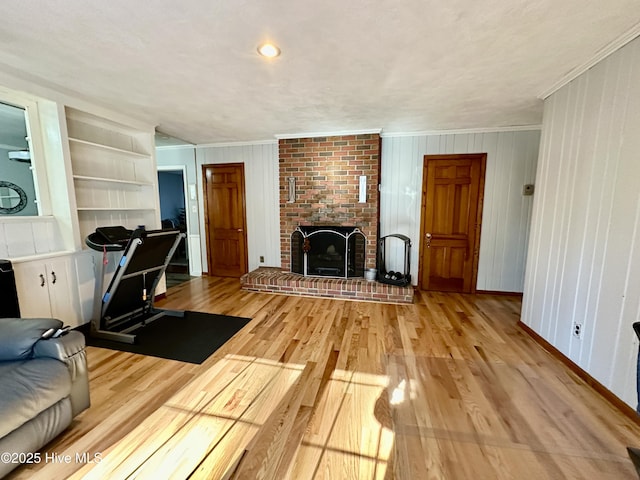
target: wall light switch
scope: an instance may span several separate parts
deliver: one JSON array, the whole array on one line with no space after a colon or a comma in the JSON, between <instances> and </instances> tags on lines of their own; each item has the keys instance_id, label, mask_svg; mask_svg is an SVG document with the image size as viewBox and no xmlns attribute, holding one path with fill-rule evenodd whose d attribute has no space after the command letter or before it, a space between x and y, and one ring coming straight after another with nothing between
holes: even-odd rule
<instances>
[{"instance_id":1,"label":"wall light switch","mask_svg":"<svg viewBox=\"0 0 640 480\"><path fill-rule=\"evenodd\" d=\"M196 185L194 184L189 184L188 189L189 187L189 196L191 200L195 200L196 198Z\"/></svg>"},{"instance_id":2,"label":"wall light switch","mask_svg":"<svg viewBox=\"0 0 640 480\"><path fill-rule=\"evenodd\" d=\"M523 186L523 190L522 194L525 196L528 196L533 195L534 191L534 185L532 184L527 184Z\"/></svg>"}]
</instances>

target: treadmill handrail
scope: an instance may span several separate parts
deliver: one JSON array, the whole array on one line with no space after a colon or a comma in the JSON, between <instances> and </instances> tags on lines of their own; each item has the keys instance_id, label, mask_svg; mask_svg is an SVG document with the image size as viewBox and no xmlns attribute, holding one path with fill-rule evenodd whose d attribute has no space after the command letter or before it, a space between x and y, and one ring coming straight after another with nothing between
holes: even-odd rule
<instances>
[{"instance_id":1,"label":"treadmill handrail","mask_svg":"<svg viewBox=\"0 0 640 480\"><path fill-rule=\"evenodd\" d=\"M142 244L142 238L132 238L129 243L118 265L115 276L111 282L110 286L115 285L117 286L122 279L127 266L130 263L134 253L138 246ZM110 293L109 288L102 298L101 318L104 316L113 297L114 296Z\"/></svg>"}]
</instances>

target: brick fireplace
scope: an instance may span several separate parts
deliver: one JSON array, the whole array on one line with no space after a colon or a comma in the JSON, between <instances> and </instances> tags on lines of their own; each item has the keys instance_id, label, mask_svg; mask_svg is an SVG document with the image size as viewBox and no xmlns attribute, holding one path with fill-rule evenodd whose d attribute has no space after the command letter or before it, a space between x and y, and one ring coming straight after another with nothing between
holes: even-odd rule
<instances>
[{"instance_id":1,"label":"brick fireplace","mask_svg":"<svg viewBox=\"0 0 640 480\"><path fill-rule=\"evenodd\" d=\"M362 266L354 268L352 277L350 265L363 265L358 261L345 259L345 267L334 272L340 263L323 266L324 272L318 268L309 276L300 275L302 259L297 249L292 268L292 234L298 250L317 230L324 231L330 226L343 235L356 231L360 235L354 245L355 256L360 257L364 249L364 268L376 268L379 208L380 138L378 134L363 134L312 138L285 139L279 140L280 216L281 268L262 267L243 276L241 280L242 288L253 291L397 303L412 303L414 294L412 286L402 287L367 281L361 276ZM366 202L359 203L359 182L361 176L366 176ZM331 241L329 246L320 246L329 257L337 243ZM309 253L323 243L314 238L311 242ZM295 184L295 200L290 202L291 184ZM304 261L308 268L312 261L308 257Z\"/></svg>"},{"instance_id":2,"label":"brick fireplace","mask_svg":"<svg viewBox=\"0 0 640 480\"><path fill-rule=\"evenodd\" d=\"M365 256L365 268L376 268L377 228L379 205L378 185L379 181L380 139L379 134L362 134L311 138L283 139L279 140L281 268L285 271L291 271L291 236L297 226L318 226L357 227L366 237ZM359 176L366 176L366 203L359 203ZM293 178L295 183L295 202L289 203L289 178Z\"/></svg>"}]
</instances>

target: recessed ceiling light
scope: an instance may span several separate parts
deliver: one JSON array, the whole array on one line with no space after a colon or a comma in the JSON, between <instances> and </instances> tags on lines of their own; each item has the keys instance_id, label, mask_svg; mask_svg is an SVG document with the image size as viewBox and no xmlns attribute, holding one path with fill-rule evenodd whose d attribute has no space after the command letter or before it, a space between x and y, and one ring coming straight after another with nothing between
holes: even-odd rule
<instances>
[{"instance_id":1,"label":"recessed ceiling light","mask_svg":"<svg viewBox=\"0 0 640 480\"><path fill-rule=\"evenodd\" d=\"M281 52L278 47L270 43L266 43L258 46L257 50L259 54L265 57L272 58L279 56Z\"/></svg>"}]
</instances>

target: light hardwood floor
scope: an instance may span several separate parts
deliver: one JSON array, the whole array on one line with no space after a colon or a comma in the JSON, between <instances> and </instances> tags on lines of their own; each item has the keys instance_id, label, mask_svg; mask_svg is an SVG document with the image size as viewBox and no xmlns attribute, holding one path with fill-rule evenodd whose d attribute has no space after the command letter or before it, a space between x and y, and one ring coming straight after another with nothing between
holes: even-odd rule
<instances>
[{"instance_id":1,"label":"light hardwood floor","mask_svg":"<svg viewBox=\"0 0 640 480\"><path fill-rule=\"evenodd\" d=\"M12 478L106 478L359 479L431 479L558 478L611 479L637 478L624 448L628 445L640 446L640 428L630 421L517 327L521 303L517 297L418 292L414 305L396 305L282 296L242 291L234 279L199 278L173 288L158 306L250 317L252 322L200 366L88 347L92 407L77 418L72 427L45 448L43 456L57 454L60 461L20 468ZM98 456L101 462L85 464L76 455Z\"/></svg>"}]
</instances>

